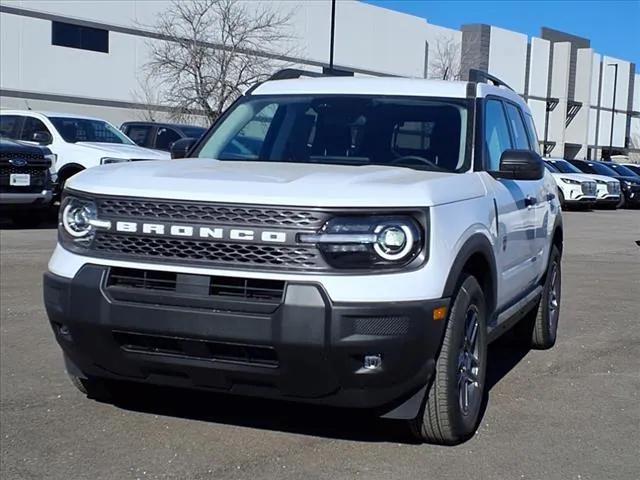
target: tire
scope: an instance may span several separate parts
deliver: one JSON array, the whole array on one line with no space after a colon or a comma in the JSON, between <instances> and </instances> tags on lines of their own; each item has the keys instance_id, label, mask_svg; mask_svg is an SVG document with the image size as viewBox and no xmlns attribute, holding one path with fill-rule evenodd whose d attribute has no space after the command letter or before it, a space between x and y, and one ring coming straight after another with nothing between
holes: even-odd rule
<instances>
[{"instance_id":1,"label":"tire","mask_svg":"<svg viewBox=\"0 0 640 480\"><path fill-rule=\"evenodd\" d=\"M626 207L626 199L623 193L621 193L621 196L620 201L617 205L616 208L620 209Z\"/></svg>"},{"instance_id":2,"label":"tire","mask_svg":"<svg viewBox=\"0 0 640 480\"><path fill-rule=\"evenodd\" d=\"M565 211L567 207L566 206L564 194L563 194L562 190L558 189L559 197L559 201L561 210Z\"/></svg>"},{"instance_id":3,"label":"tire","mask_svg":"<svg viewBox=\"0 0 640 480\"><path fill-rule=\"evenodd\" d=\"M515 327L515 332L519 342L534 349L544 350L553 347L556 341L561 299L561 256L557 247L553 245L550 257L541 298L537 306L528 313Z\"/></svg>"},{"instance_id":4,"label":"tire","mask_svg":"<svg viewBox=\"0 0 640 480\"><path fill-rule=\"evenodd\" d=\"M464 275L452 302L441 350L437 360L433 380L420 413L416 419L409 421L409 428L412 435L420 441L448 445L458 444L472 436L478 425L485 387L487 352L486 319L487 314L484 294L476 278L470 275Z\"/></svg>"},{"instance_id":5,"label":"tire","mask_svg":"<svg viewBox=\"0 0 640 480\"><path fill-rule=\"evenodd\" d=\"M69 377L73 385L82 393L88 397L96 400L105 401L112 401L114 398L114 391L105 381L95 378L82 378L69 374Z\"/></svg>"}]
</instances>

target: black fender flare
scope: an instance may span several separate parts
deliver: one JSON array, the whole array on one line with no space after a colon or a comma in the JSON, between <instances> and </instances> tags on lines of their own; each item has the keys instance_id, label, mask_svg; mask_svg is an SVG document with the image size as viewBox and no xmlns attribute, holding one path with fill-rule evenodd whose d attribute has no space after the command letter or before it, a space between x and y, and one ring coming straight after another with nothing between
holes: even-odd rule
<instances>
[{"instance_id":1,"label":"black fender flare","mask_svg":"<svg viewBox=\"0 0 640 480\"><path fill-rule=\"evenodd\" d=\"M458 252L450 270L444 288L443 297L452 297L455 293L458 282L464 268L468 260L475 254L480 253L485 257L489 266L493 289L493 292L485 292L486 295L491 295L490 299L490 303L495 309L497 298L497 284L498 278L496 260L492 245L487 237L481 233L475 233L468 238Z\"/></svg>"},{"instance_id":2,"label":"black fender flare","mask_svg":"<svg viewBox=\"0 0 640 480\"><path fill-rule=\"evenodd\" d=\"M87 168L81 165L82 164L74 163L68 163L61 167L61 169L56 173L58 174L58 178L64 177L64 173L70 170L76 170L78 174L78 172L86 169Z\"/></svg>"}]
</instances>

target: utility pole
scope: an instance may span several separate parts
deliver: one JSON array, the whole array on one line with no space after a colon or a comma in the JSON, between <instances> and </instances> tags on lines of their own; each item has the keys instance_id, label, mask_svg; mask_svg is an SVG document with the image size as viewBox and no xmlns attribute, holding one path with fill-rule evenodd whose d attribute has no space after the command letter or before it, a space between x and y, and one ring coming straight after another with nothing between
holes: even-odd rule
<instances>
[{"instance_id":1,"label":"utility pole","mask_svg":"<svg viewBox=\"0 0 640 480\"><path fill-rule=\"evenodd\" d=\"M330 46L330 54L329 69L333 71L334 59L334 48L335 26L336 0L332 0L331 17L331 23Z\"/></svg>"},{"instance_id":2,"label":"utility pole","mask_svg":"<svg viewBox=\"0 0 640 480\"><path fill-rule=\"evenodd\" d=\"M613 137L614 133L615 108L616 96L617 80L618 72L618 63L614 64L608 64L608 66L613 66L615 69L613 88L612 112L609 147L608 156L609 160L611 160L612 150Z\"/></svg>"}]
</instances>

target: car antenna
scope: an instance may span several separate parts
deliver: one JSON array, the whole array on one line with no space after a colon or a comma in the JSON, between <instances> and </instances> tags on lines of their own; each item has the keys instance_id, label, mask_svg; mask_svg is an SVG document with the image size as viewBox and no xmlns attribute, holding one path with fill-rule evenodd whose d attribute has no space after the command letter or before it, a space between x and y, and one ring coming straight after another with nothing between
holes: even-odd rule
<instances>
[{"instance_id":1,"label":"car antenna","mask_svg":"<svg viewBox=\"0 0 640 480\"><path fill-rule=\"evenodd\" d=\"M32 111L32 109L29 104L27 99L24 99L26 106L29 111Z\"/></svg>"}]
</instances>

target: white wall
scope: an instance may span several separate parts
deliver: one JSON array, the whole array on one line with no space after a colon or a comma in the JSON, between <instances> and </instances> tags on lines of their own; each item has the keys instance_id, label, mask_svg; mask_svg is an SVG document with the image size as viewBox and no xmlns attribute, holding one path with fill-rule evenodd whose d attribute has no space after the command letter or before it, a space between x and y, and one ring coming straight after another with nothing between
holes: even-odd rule
<instances>
[{"instance_id":1,"label":"white wall","mask_svg":"<svg viewBox=\"0 0 640 480\"><path fill-rule=\"evenodd\" d=\"M531 46L529 72L528 95L545 98L547 95L549 67L550 41L534 37L531 40Z\"/></svg>"},{"instance_id":2,"label":"white wall","mask_svg":"<svg viewBox=\"0 0 640 480\"><path fill-rule=\"evenodd\" d=\"M526 69L526 62L528 38L526 35L492 26L490 36L489 63L488 73L496 76L504 81L520 94L524 94Z\"/></svg>"},{"instance_id":3,"label":"white wall","mask_svg":"<svg viewBox=\"0 0 640 480\"><path fill-rule=\"evenodd\" d=\"M559 102L555 109L549 113L549 141L556 141L556 145L552 152L553 156L564 156L565 128L567 109L571 44L567 42L554 43L553 54L551 85L550 93L552 97L558 98Z\"/></svg>"}]
</instances>

